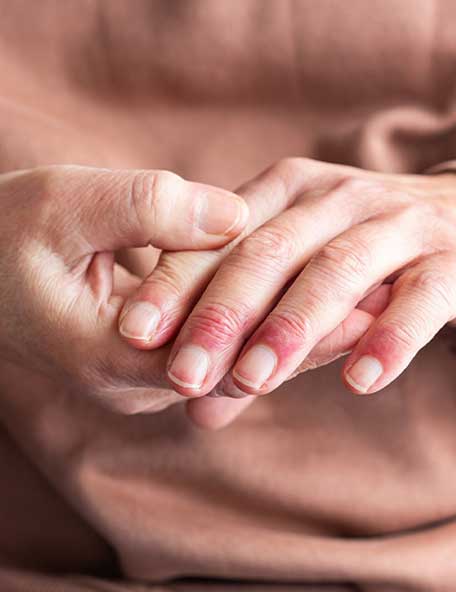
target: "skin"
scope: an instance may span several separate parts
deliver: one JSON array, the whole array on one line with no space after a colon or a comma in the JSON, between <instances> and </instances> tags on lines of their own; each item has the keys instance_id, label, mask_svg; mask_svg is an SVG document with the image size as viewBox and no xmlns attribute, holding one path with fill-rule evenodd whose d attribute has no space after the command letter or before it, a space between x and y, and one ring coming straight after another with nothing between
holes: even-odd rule
<instances>
[{"instance_id":1,"label":"skin","mask_svg":"<svg viewBox=\"0 0 456 592\"><path fill-rule=\"evenodd\" d=\"M281 212L265 223L252 217L243 235L217 254L204 254L205 264L198 254L168 254L127 302L148 302L158 310L159 320L148 336L125 337L137 349L153 349L167 343L189 313L171 348L168 364L168 379L176 392L191 399L190 414L200 425L224 425L258 396L270 393L291 377L350 352L344 365L342 381L354 394L372 394L386 387L405 369L416 354L445 325L456 318L456 181L452 174L433 176L387 175L299 158L282 160L239 190L254 213L259 195L280 205ZM220 266L197 304L195 285L200 289L214 272L213 257L220 259ZM178 271L189 265L195 270L194 277ZM213 395L240 398L230 403Z\"/></svg>"},{"instance_id":2,"label":"skin","mask_svg":"<svg viewBox=\"0 0 456 592\"><path fill-rule=\"evenodd\" d=\"M26 374L37 389L63 389L77 396L87 396L118 413L152 413L188 399L169 385L166 367L173 337L221 264L248 235L289 208L294 199L269 172L240 188L239 193L244 198L208 185L188 182L168 171L98 169L87 167L59 165L39 167L0 175L0 192L5 214L0 223L0 272L2 276L0 335L0 359L2 374L17 384ZM145 291L168 310L168 328L149 342L121 337L116 329L129 307ZM217 429L231 422L254 398L232 399L222 395L239 393L227 374L212 394L223 396L188 402L187 411L190 418L201 427ZM347 349L371 322L373 309L367 306L364 311L359 306L353 323L339 336L329 337L308 363L315 366L325 363ZM145 282L114 260L118 249L143 247L148 244L159 262L151 278ZM200 231L201 201L205 196L215 205L215 224L219 234ZM236 204L234 220L222 203L229 201Z\"/></svg>"},{"instance_id":3,"label":"skin","mask_svg":"<svg viewBox=\"0 0 456 592\"><path fill-rule=\"evenodd\" d=\"M40 3L37 24L32 30L24 19L22 2L5 4L1 32L9 49L1 54L3 91L0 106L0 118L4 144L0 161L2 172L52 163L76 163L110 167L161 167L182 172L231 188L271 161L290 153L309 153L312 149L302 132L302 125L316 130L325 129L325 112L318 118L311 106L321 98L308 93L314 85L305 61L299 77L311 102L295 101L296 53L290 54L289 36L280 33L281 21L273 18L264 24L275 40L268 48L261 44L263 29L258 29L256 16L252 14L234 53L230 35L219 44L210 42L223 25L217 3L208 3L202 11L170 10L166 2L158 2L152 11L150 2L136 2L134 12L128 3L87 3ZM123 266L114 265L113 290L108 308L109 338L87 341L93 349L91 359L83 347L76 351L79 329L49 322L37 332L34 308L27 305L27 323L22 319L23 307L13 298L20 276L15 260L27 238L19 240L21 224L15 221L13 234L3 220L0 260L3 281L0 304L5 312L18 311L7 335L3 332L0 364L3 377L11 370L10 388L19 390L24 373L43 372L43 357L47 358L46 372L53 378L78 385L85 392L106 392L106 381L110 392L101 396L102 401L117 399L118 409L128 413L154 411L173 402L188 400L188 414L204 427L221 427L235 417L252 399L194 397L167 380L163 365L157 364L157 376L145 379L134 368L156 368L151 355L145 357L130 349L154 349L168 357L167 349L230 248L214 251L163 253L153 281L161 307L170 295L175 310L164 310L163 321L171 319L167 331L162 323L150 343L125 337L130 348L120 346L115 327L125 300L138 287L145 272L149 272L161 250L131 248ZM294 372L324 363L353 348L377 317L360 302L336 329L317 343ZM369 53L359 68L354 61L350 99L354 111L367 109L366 97L371 97L371 82L364 72L376 66ZM413 193L417 182L430 200L454 186L452 178L436 180L405 175L404 183ZM345 48L346 40L342 36L325 56L328 69L338 75L322 79L325 88L336 89L347 74L340 70L338 47ZM279 194L282 177L301 179L301 173L282 162L272 169L270 191ZM244 395L231 378L230 368L210 393ZM384 71L394 64L404 40L400 34L385 54ZM369 182L400 183L402 176L381 176L367 173ZM364 172L321 164L318 172L344 170L347 176L361 177ZM230 19L244 18L245 4L229 5ZM405 66L404 81L409 93L417 91ZM306 36L297 37L300 55L307 55ZM390 97L392 101L402 101L403 88L400 84ZM337 91L326 96L333 108L339 100ZM352 157L335 145L337 160ZM10 222L20 213L11 204L7 218ZM42 293L39 310L52 310ZM71 358L63 360L62 344L67 343ZM47 355L44 335L55 344ZM27 221L27 232L35 232L32 219ZM302 7L301 18L314 18ZM26 303L33 299L27 292L21 296ZM368 113L376 109L378 97L374 99ZM32 252L26 270L38 255ZM96 274L97 282L110 274ZM301 160L309 173L310 161ZM61 289L51 293L55 302ZM20 59L26 46L27 61ZM196 34L187 36L189 25ZM427 152L429 163L436 156ZM271 218L280 213L271 208ZM20 372L6 366L13 363ZM222 324L215 318L211 325ZM42 388L53 390L52 384ZM0 326L5 331L5 319Z\"/></svg>"},{"instance_id":4,"label":"skin","mask_svg":"<svg viewBox=\"0 0 456 592\"><path fill-rule=\"evenodd\" d=\"M76 394L95 398L114 411L129 413L158 409L183 398L170 389L166 379L166 363L170 346L156 349L153 353L139 352L120 339L117 330L117 320L126 296L140 284L140 280L114 261L114 252L123 247L141 247L150 243L155 249L168 250L211 249L224 245L244 228L249 210L241 198L229 192L206 185L188 182L168 171L130 170L126 171L72 166L49 166L0 175L0 198L4 207L0 223L0 268L1 284L0 357L3 375L36 374L35 385L44 378L50 388L64 387Z\"/></svg>"},{"instance_id":5,"label":"skin","mask_svg":"<svg viewBox=\"0 0 456 592\"><path fill-rule=\"evenodd\" d=\"M446 323L454 320L455 227L454 176L383 175L304 159L288 159L275 164L236 192L238 196L211 186L187 182L172 173L160 171L128 171L69 166L50 166L0 175L0 193L5 205L1 226L0 270L2 274L0 347L3 372L10 366L34 372L80 395L93 397L120 413L153 412L186 399L189 418L202 427L216 429L228 424L259 395L269 393L296 374L328 363L350 351L342 378L353 393L373 393L385 387L405 368L419 349ZM273 374L258 387L243 382L242 359L255 344L272 349L276 360ZM159 256L157 267L144 281L114 261L114 253L122 248L141 247L151 243ZM207 374L200 386L186 387L195 364L180 365L181 379L172 370L179 350L190 345L205 349L210 360ZM383 372L366 390L349 374L357 361L366 355L380 363ZM125 334L125 317L139 301L160 314L154 325L141 323L137 335ZM215 204L217 233L200 231L203 208L200 200L206 196ZM242 209L231 216L223 214L225 201L235 202Z\"/></svg>"}]
</instances>

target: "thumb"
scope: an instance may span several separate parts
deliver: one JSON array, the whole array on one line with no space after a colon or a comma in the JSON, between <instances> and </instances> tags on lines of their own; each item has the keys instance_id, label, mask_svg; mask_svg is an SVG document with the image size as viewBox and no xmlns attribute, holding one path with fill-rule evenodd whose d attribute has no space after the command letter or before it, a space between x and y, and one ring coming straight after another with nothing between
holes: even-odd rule
<instances>
[{"instance_id":1,"label":"thumb","mask_svg":"<svg viewBox=\"0 0 456 592\"><path fill-rule=\"evenodd\" d=\"M143 170L113 170L74 166L53 166L35 170L40 176L40 188L48 197L45 212L52 212L51 226L65 245L70 246L71 254L75 255L75 243L71 244L71 237L77 237L76 254L81 255L81 249L97 251L110 251L125 247L138 247L150 244L155 247L166 250L209 249L222 246L240 233L247 222L248 208L243 199L230 192L204 184L186 181L177 175L167 171Z\"/></svg>"}]
</instances>

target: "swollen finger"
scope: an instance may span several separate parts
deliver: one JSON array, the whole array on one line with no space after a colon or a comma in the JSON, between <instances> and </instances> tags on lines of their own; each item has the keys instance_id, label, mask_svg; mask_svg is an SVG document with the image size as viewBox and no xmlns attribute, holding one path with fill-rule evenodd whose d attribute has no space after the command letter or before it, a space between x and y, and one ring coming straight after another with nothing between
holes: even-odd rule
<instances>
[{"instance_id":1,"label":"swollen finger","mask_svg":"<svg viewBox=\"0 0 456 592\"><path fill-rule=\"evenodd\" d=\"M347 360L343 374L346 385L354 392L360 394L374 393L391 383L409 364L421 348L425 346L445 324L456 317L456 258L451 254L442 253L428 257L420 263L408 270L395 282L392 293L391 303L367 332Z\"/></svg>"}]
</instances>

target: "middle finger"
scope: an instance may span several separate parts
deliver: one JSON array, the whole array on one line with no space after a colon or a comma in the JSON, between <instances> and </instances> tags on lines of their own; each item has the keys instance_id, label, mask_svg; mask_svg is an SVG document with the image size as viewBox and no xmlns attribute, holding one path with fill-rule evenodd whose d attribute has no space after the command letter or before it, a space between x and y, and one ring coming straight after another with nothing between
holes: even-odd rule
<instances>
[{"instance_id":1,"label":"middle finger","mask_svg":"<svg viewBox=\"0 0 456 592\"><path fill-rule=\"evenodd\" d=\"M190 396L200 396L208 393L230 368L244 340L267 314L288 282L298 273L316 251L333 238L352 226L371 216L373 212L371 202L367 201L365 207L359 208L360 199L348 199L347 190L342 183L323 196L310 195L242 241L227 258L186 322L177 338L170 357L169 377L175 389L182 394Z\"/></svg>"}]
</instances>

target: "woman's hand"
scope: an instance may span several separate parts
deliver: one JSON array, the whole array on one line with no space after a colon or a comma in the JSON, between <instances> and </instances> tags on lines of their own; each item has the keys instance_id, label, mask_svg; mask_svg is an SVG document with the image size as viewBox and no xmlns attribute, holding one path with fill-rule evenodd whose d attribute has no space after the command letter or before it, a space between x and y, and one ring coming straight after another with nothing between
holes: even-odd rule
<instances>
[{"instance_id":1,"label":"woman's hand","mask_svg":"<svg viewBox=\"0 0 456 592\"><path fill-rule=\"evenodd\" d=\"M224 245L242 230L248 218L248 208L242 199L232 193L201 184L187 182L172 173L155 171L116 171L69 166L53 166L0 175L0 202L2 206L0 221L0 360L28 371L32 369L74 390L95 396L112 408L124 412L136 412L154 404L154 388L169 390L165 365L170 348L158 349L152 353L141 352L130 347L117 335L117 320L126 295L140 285L140 280L114 262L114 251L123 247L138 247L151 244L158 249L210 249Z\"/></svg>"},{"instance_id":2,"label":"woman's hand","mask_svg":"<svg viewBox=\"0 0 456 592\"><path fill-rule=\"evenodd\" d=\"M168 376L175 390L185 396L198 397L210 393L229 371L229 378L223 380L234 386L233 394L247 393L255 395L269 393L302 368L324 341L343 341L343 334L367 303L377 300L374 323L371 318L353 344L343 372L345 384L355 393L373 393L385 387L408 365L419 349L431 339L441 327L456 317L456 178L451 175L431 176L387 175L303 159L289 159L276 164L248 187L251 193L267 191L288 202L288 209L242 240L226 258L179 333L171 352ZM175 316L160 312L166 298L155 299L154 272L139 292L141 300L152 302L165 319L163 333L159 322L147 343L153 347L172 332ZM164 292L168 289L157 268L158 282Z\"/></svg>"}]
</instances>

